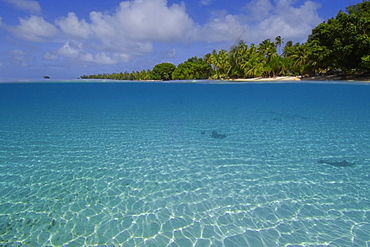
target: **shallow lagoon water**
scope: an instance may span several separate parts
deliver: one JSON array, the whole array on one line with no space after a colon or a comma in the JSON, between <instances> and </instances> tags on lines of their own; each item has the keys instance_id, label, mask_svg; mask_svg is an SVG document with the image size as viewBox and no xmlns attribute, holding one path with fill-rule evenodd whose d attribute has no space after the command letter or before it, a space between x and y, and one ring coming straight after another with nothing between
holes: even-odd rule
<instances>
[{"instance_id":1,"label":"shallow lagoon water","mask_svg":"<svg viewBox=\"0 0 370 247\"><path fill-rule=\"evenodd\" d=\"M232 84L116 83L18 83L0 84L0 246L9 246L370 246L370 86L366 84L315 84L297 83ZM344 161L355 165L339 167L329 164ZM214 131L225 138L215 138Z\"/></svg>"}]
</instances>

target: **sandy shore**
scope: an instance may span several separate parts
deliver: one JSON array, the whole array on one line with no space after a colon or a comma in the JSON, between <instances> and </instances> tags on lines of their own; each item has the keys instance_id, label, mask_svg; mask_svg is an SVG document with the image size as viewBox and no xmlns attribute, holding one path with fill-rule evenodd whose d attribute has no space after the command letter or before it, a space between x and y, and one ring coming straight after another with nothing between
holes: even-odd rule
<instances>
[{"instance_id":1,"label":"sandy shore","mask_svg":"<svg viewBox=\"0 0 370 247\"><path fill-rule=\"evenodd\" d=\"M227 81L244 82L255 82L262 81L260 82L271 81L300 81L301 79L301 77L299 76L286 76L282 77L276 77L266 78L260 77L244 79L230 79Z\"/></svg>"},{"instance_id":2,"label":"sandy shore","mask_svg":"<svg viewBox=\"0 0 370 247\"><path fill-rule=\"evenodd\" d=\"M287 76L268 78L258 77L254 78L242 79L230 79L227 81L244 82L259 82L274 81L278 82L279 81L357 81L370 82L370 76L348 76L328 75L325 75L321 76L303 77L299 76Z\"/></svg>"}]
</instances>

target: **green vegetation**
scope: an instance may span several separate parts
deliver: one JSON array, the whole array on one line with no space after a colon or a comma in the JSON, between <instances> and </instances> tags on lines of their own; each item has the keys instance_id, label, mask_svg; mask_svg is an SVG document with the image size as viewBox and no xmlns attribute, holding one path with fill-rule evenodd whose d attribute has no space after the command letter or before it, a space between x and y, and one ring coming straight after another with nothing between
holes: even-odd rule
<instances>
[{"instance_id":1,"label":"green vegetation","mask_svg":"<svg viewBox=\"0 0 370 247\"><path fill-rule=\"evenodd\" d=\"M151 70L142 70L141 72L135 71L130 73L126 72L122 73L102 74L91 75L85 76L87 75L81 76L81 79L102 79L121 80L150 80L152 79L151 72L152 74Z\"/></svg>"},{"instance_id":2,"label":"green vegetation","mask_svg":"<svg viewBox=\"0 0 370 247\"><path fill-rule=\"evenodd\" d=\"M176 67L176 66L170 63L162 63L154 66L152 73L152 79L155 80L171 80L172 78L172 73L175 71Z\"/></svg>"},{"instance_id":3,"label":"green vegetation","mask_svg":"<svg viewBox=\"0 0 370 247\"><path fill-rule=\"evenodd\" d=\"M208 63L201 58L193 57L192 57L185 62L178 65L176 69L173 71L172 75L172 79L177 80L181 80L186 79L190 80L197 79L208 79L212 74L212 68L209 63Z\"/></svg>"},{"instance_id":4,"label":"green vegetation","mask_svg":"<svg viewBox=\"0 0 370 247\"><path fill-rule=\"evenodd\" d=\"M336 18L331 18L326 22L322 23L312 30L312 33L309 37L307 43L308 50L310 51L309 57L310 65L316 71L331 69L339 69L347 73L351 73L357 70L365 69L369 69L368 65L370 52L370 1L365 1L358 4L347 8L347 13L339 12Z\"/></svg>"},{"instance_id":5,"label":"green vegetation","mask_svg":"<svg viewBox=\"0 0 370 247\"><path fill-rule=\"evenodd\" d=\"M359 4L347 7L346 12L340 11L336 17L320 24L313 29L306 42L302 44L287 41L282 50L283 38L279 36L273 41L266 39L256 46L255 44L247 45L243 40L229 50L214 51L207 54L202 58L193 57L177 66L170 63L162 63L155 66L152 71L130 72L84 76L80 78L87 79L152 80L165 80L202 79L206 78L213 79L247 78L260 77L269 77L299 75L303 76L330 73L338 71L345 75L358 74L369 72L370 68L370 0L364 0Z\"/></svg>"}]
</instances>

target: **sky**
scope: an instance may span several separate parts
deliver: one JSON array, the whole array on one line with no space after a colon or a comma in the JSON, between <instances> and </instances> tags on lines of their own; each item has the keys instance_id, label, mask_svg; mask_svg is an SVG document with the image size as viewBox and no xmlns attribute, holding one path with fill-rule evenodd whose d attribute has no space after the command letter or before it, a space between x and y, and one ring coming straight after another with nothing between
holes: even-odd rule
<instances>
[{"instance_id":1,"label":"sky","mask_svg":"<svg viewBox=\"0 0 370 247\"><path fill-rule=\"evenodd\" d=\"M0 0L0 81L25 80L41 79L46 75L54 79L76 79L83 75L147 70L160 63L167 62L177 65L194 56L201 57L214 50L229 49L241 40L249 44L258 44L268 38L273 40L280 35L284 41L305 42L314 27L330 18L335 17L340 10L345 11L346 7L363 1L361 0L186 0L108 0L38 0Z\"/></svg>"}]
</instances>

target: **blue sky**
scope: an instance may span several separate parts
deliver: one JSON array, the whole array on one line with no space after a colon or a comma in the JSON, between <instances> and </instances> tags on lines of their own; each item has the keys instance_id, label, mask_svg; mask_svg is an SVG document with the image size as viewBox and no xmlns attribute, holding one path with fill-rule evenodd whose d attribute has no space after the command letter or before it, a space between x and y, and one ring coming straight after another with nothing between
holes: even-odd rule
<instances>
[{"instance_id":1,"label":"blue sky","mask_svg":"<svg viewBox=\"0 0 370 247\"><path fill-rule=\"evenodd\" d=\"M0 0L0 81L31 79L41 79L44 74L56 79L75 79L82 75L152 69L154 65L163 62L170 62L176 65L193 56L202 57L213 50L228 49L242 39L249 44L253 43L257 44L267 38L273 39L280 35L285 41L304 42L314 26L332 17L349 5L357 4L363 0L194 0L132 0L128 1L110 0L74 0L66 1L44 0Z\"/></svg>"}]
</instances>

